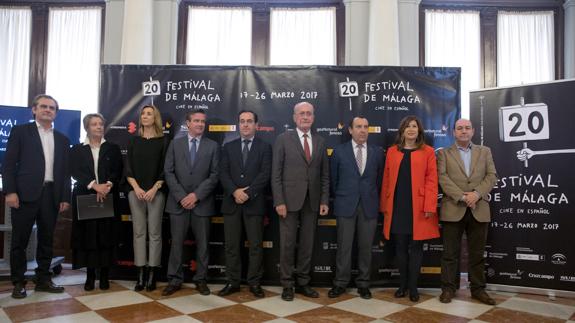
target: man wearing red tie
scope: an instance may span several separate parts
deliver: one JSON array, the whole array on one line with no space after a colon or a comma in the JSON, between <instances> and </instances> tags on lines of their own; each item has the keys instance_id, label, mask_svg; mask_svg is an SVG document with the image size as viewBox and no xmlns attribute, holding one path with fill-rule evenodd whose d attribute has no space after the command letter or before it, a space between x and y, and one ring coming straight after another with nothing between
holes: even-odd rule
<instances>
[{"instance_id":1,"label":"man wearing red tie","mask_svg":"<svg viewBox=\"0 0 575 323\"><path fill-rule=\"evenodd\" d=\"M314 106L307 102L300 102L294 106L293 118L296 125L296 131L285 132L276 139L273 152L272 173L272 186L275 210L280 217L280 278L283 288L282 299L286 301L292 301L294 297L294 291L308 297L318 298L318 293L309 286L310 278L309 274L318 212L322 216L328 214L329 192L329 167L324 138L310 131L314 120ZM298 245L297 256L297 264L295 260L296 244ZM299 242L296 243L299 228Z\"/></svg>"}]
</instances>

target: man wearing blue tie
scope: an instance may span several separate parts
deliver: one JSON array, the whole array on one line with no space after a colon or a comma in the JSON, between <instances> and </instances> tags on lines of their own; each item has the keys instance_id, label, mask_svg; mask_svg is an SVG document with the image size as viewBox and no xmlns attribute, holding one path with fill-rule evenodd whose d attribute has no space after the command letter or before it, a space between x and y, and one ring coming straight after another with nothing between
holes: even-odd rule
<instances>
[{"instance_id":1,"label":"man wearing blue tie","mask_svg":"<svg viewBox=\"0 0 575 323\"><path fill-rule=\"evenodd\" d=\"M381 147L367 144L369 126L367 118L361 117L354 117L349 125L349 129L352 139L336 147L332 155L330 169L331 189L334 200L334 214L337 219L337 238L338 246L336 258L336 274L333 282L334 286L328 293L328 298L336 298L345 292L351 278L351 264L354 236L357 236L358 260L358 275L354 281L361 298L371 299L371 293L369 289L372 246L379 213L379 200L383 167L383 152Z\"/></svg>"},{"instance_id":2,"label":"man wearing blue tie","mask_svg":"<svg viewBox=\"0 0 575 323\"><path fill-rule=\"evenodd\" d=\"M209 295L210 291L206 283L209 256L208 249L210 226L210 218L215 212L213 191L218 181L218 170L219 154L218 143L203 136L207 119L204 110L193 110L186 115L186 122L188 129L187 135L173 140L168 148L164 166L165 180L169 189L169 194L166 204L166 210L170 215L171 237L171 247L167 273L168 279L168 286L163 290L162 295L167 296L172 294L181 288L184 277L182 262L182 254L183 244L190 226L196 242L196 254L197 268L193 279L200 294Z\"/></svg>"}]
</instances>

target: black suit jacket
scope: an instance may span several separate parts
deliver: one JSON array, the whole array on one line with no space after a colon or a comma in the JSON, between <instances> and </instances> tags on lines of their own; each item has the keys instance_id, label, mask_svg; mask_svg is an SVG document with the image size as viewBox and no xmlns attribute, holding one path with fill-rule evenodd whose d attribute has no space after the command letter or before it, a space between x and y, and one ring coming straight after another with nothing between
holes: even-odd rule
<instances>
[{"instance_id":1,"label":"black suit jacket","mask_svg":"<svg viewBox=\"0 0 575 323\"><path fill-rule=\"evenodd\" d=\"M28 202L37 201L41 196L44 181L45 169L45 163L40 136L38 131L37 124L35 122L27 124L16 126L12 128L8 142L2 172L3 190L5 194L17 193L20 201ZM62 202L70 202L70 192L71 188L69 171L68 167L69 163L69 141L67 137L55 130L54 131L54 163L53 167L54 185L54 200L57 206Z\"/></svg>"},{"instance_id":2,"label":"black suit jacket","mask_svg":"<svg viewBox=\"0 0 575 323\"><path fill-rule=\"evenodd\" d=\"M242 144L241 139L237 139L224 145L220 163L220 180L224 190L224 195L221 208L222 213L227 214L233 213L239 207L243 207L245 214L252 215L262 215L266 212L265 199L265 193L269 186L269 182L271 173L272 153L271 145L256 137L252 142L246 165L243 165L242 154ZM235 203L233 193L236 189L250 186L246 191L249 197L248 201L241 205Z\"/></svg>"},{"instance_id":3,"label":"black suit jacket","mask_svg":"<svg viewBox=\"0 0 575 323\"><path fill-rule=\"evenodd\" d=\"M119 146L113 143L108 142L104 142L100 147L98 159L98 179L99 183L105 183L109 181L113 184L112 189L110 193L113 197L115 218L109 218L77 221L77 212L76 195L96 194L96 190L86 188L95 179L94 162L90 146L82 144L75 145L71 151L71 175L76 180L73 193L73 221L71 239L71 244L74 249L91 250L98 249L102 247L111 248L115 246L117 235L116 221L119 220L120 213L119 184L122 174L123 165L121 152Z\"/></svg>"}]
</instances>

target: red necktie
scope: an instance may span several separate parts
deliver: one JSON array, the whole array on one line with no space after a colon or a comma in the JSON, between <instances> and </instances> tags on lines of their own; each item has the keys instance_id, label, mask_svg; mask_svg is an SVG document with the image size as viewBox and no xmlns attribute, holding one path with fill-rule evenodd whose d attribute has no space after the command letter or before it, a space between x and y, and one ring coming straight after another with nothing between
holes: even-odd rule
<instances>
[{"instance_id":1,"label":"red necktie","mask_svg":"<svg viewBox=\"0 0 575 323\"><path fill-rule=\"evenodd\" d=\"M307 140L308 136L309 135L305 134L303 135L304 139L304 150L306 159L308 163L311 161L311 154L309 144Z\"/></svg>"}]
</instances>

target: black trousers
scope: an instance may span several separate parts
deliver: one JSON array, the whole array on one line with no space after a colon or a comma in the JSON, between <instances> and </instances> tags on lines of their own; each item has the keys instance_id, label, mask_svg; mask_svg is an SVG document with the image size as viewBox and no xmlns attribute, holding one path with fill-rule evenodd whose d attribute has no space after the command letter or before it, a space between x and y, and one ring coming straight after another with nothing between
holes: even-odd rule
<instances>
[{"instance_id":1,"label":"black trousers","mask_svg":"<svg viewBox=\"0 0 575 323\"><path fill-rule=\"evenodd\" d=\"M408 288L411 294L417 294L417 284L421 268L423 255L423 241L419 240L412 240L413 236L408 234L392 234L392 238L395 244L396 260L400 275L400 288L404 290Z\"/></svg>"},{"instance_id":2,"label":"black trousers","mask_svg":"<svg viewBox=\"0 0 575 323\"><path fill-rule=\"evenodd\" d=\"M262 244L263 236L263 216L259 215L246 215L242 207L238 206L233 214L224 214L225 251L226 259L226 275L229 283L235 286L239 286L241 279L241 251L243 248L242 233L245 228L247 238L249 242L249 257L247 277L247 281L249 285L259 285L263 272L263 248Z\"/></svg>"},{"instance_id":3,"label":"black trousers","mask_svg":"<svg viewBox=\"0 0 575 323\"><path fill-rule=\"evenodd\" d=\"M58 213L59 205L54 201L53 184L46 184L43 188L40 199L36 201L28 202L20 201L19 209L11 208L12 233L10 261L11 273L11 279L14 284L25 282L25 274L27 270L26 250L34 224L37 223L37 241L36 260L38 265L35 271L38 282L43 282L50 279L51 275L49 271L53 255L53 235Z\"/></svg>"},{"instance_id":4,"label":"black trousers","mask_svg":"<svg viewBox=\"0 0 575 323\"><path fill-rule=\"evenodd\" d=\"M468 208L463 218L457 222L442 222L443 250L441 262L441 275L442 289L446 289L454 291L457 289L459 276L459 260L461 249L461 242L464 231L467 235L468 251L468 267L471 294L478 292L485 288L486 283L484 270L485 264L484 253L489 222L478 222L473 216L472 211Z\"/></svg>"}]
</instances>

